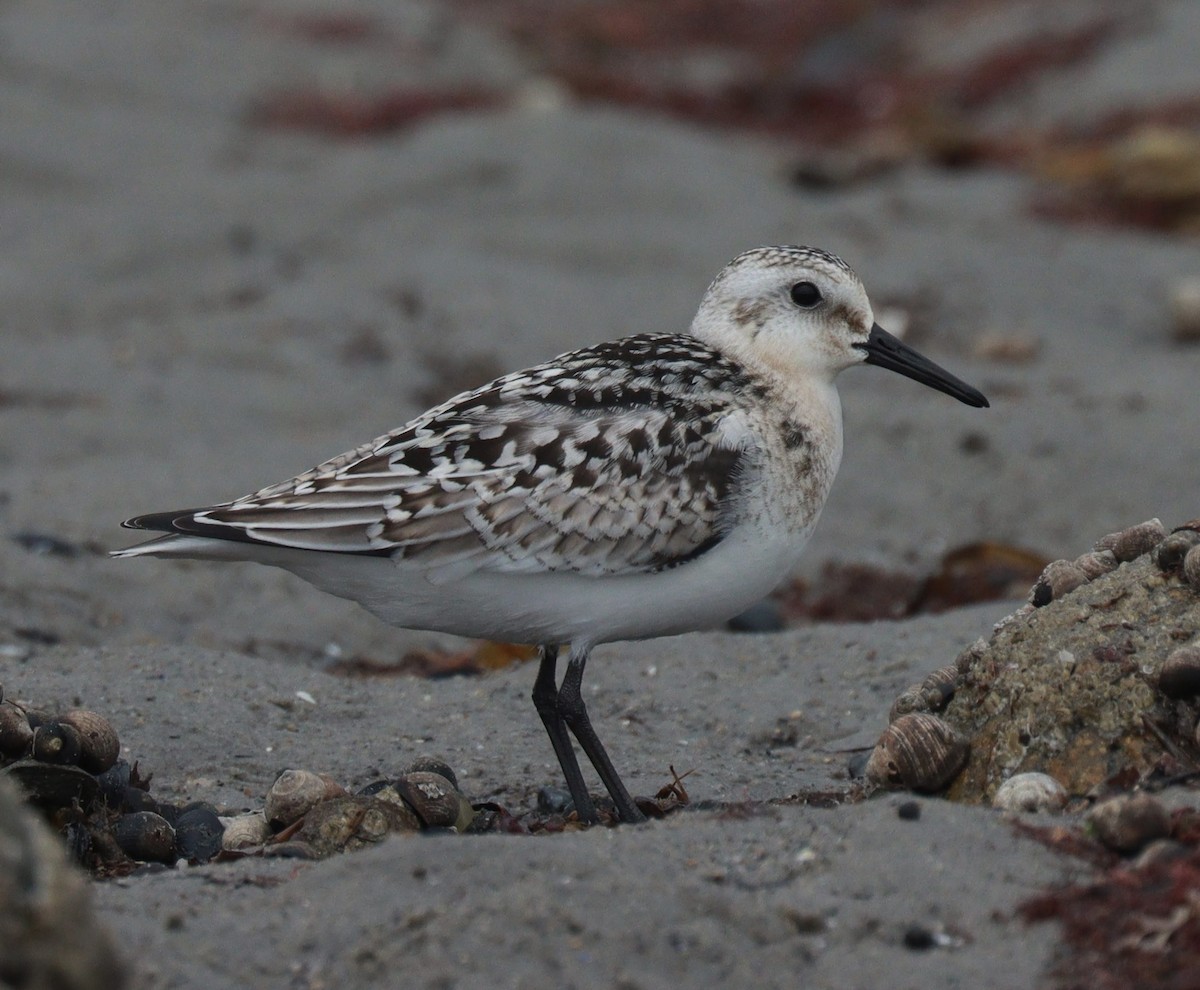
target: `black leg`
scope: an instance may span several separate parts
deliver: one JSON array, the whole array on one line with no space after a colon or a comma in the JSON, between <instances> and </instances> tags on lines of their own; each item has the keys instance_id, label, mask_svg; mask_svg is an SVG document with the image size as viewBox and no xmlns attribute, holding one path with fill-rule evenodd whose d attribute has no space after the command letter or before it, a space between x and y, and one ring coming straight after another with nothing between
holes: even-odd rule
<instances>
[{"instance_id":1,"label":"black leg","mask_svg":"<svg viewBox=\"0 0 1200 990\"><path fill-rule=\"evenodd\" d=\"M559 695L556 683L557 645L542 646L539 669L532 694L534 704L545 727L563 772L580 821L594 824L598 819L572 746L566 723L560 709Z\"/></svg>"},{"instance_id":2,"label":"black leg","mask_svg":"<svg viewBox=\"0 0 1200 990\"><path fill-rule=\"evenodd\" d=\"M647 818L638 808L617 773L605 749L591 724L581 692L581 683L588 652L577 653L572 651L557 699L557 713L576 738L606 787L617 809L621 821L631 823L645 822Z\"/></svg>"}]
</instances>

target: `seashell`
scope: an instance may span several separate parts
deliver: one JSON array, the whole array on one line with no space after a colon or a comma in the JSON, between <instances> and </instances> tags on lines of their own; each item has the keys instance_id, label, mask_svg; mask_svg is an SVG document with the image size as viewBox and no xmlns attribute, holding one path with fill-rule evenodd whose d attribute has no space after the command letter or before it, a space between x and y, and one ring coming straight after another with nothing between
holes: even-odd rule
<instances>
[{"instance_id":1,"label":"seashell","mask_svg":"<svg viewBox=\"0 0 1200 990\"><path fill-rule=\"evenodd\" d=\"M208 862L220 852L223 846L223 837L224 827L216 813L210 807L191 807L180 813L175 823L175 847L179 855L192 863Z\"/></svg>"},{"instance_id":2,"label":"seashell","mask_svg":"<svg viewBox=\"0 0 1200 990\"><path fill-rule=\"evenodd\" d=\"M119 738L109 720L95 712L84 709L72 709L59 716L58 723L72 726L78 734L81 748L78 764L81 768L94 774L103 773L116 763L120 750Z\"/></svg>"},{"instance_id":3,"label":"seashell","mask_svg":"<svg viewBox=\"0 0 1200 990\"><path fill-rule=\"evenodd\" d=\"M1160 520L1156 518L1137 524L1119 532L1108 534L1096 543L1094 547L1095 551L1111 550L1119 562L1131 561L1152 550L1165 539L1167 534Z\"/></svg>"},{"instance_id":4,"label":"seashell","mask_svg":"<svg viewBox=\"0 0 1200 990\"><path fill-rule=\"evenodd\" d=\"M175 841L175 830L167 820L151 811L140 811L121 816L112 826L112 835L121 850L131 858L140 861L172 863L176 860Z\"/></svg>"},{"instance_id":5,"label":"seashell","mask_svg":"<svg viewBox=\"0 0 1200 990\"><path fill-rule=\"evenodd\" d=\"M1156 548L1155 555L1156 564L1163 573L1171 573L1182 569L1184 557L1194 547L1200 544L1200 532L1190 529L1181 529L1173 532Z\"/></svg>"},{"instance_id":6,"label":"seashell","mask_svg":"<svg viewBox=\"0 0 1200 990\"><path fill-rule=\"evenodd\" d=\"M1141 792L1116 796L1100 802L1087 813L1085 820L1099 841L1109 848L1126 853L1135 852L1154 840L1167 837L1171 829L1170 815L1165 805L1149 794Z\"/></svg>"},{"instance_id":7,"label":"seashell","mask_svg":"<svg viewBox=\"0 0 1200 990\"><path fill-rule=\"evenodd\" d=\"M50 721L39 726L34 730L32 748L33 759L46 763L78 765L82 749L79 734L73 726L65 723Z\"/></svg>"},{"instance_id":8,"label":"seashell","mask_svg":"<svg viewBox=\"0 0 1200 990\"><path fill-rule=\"evenodd\" d=\"M888 716L889 725L901 717L909 714L928 711L925 691L920 684L914 684L907 688L897 696L890 708Z\"/></svg>"},{"instance_id":9,"label":"seashell","mask_svg":"<svg viewBox=\"0 0 1200 990\"><path fill-rule=\"evenodd\" d=\"M424 827L457 827L468 812L470 806L448 779L439 774L426 771L414 771L399 778L392 784L403 800L415 813ZM470 810L463 827L469 825L474 816L474 810Z\"/></svg>"},{"instance_id":10,"label":"seashell","mask_svg":"<svg viewBox=\"0 0 1200 990\"><path fill-rule=\"evenodd\" d=\"M959 675L966 674L976 662L984 656L989 648L987 638L981 637L960 653L956 659L954 665Z\"/></svg>"},{"instance_id":11,"label":"seashell","mask_svg":"<svg viewBox=\"0 0 1200 990\"><path fill-rule=\"evenodd\" d=\"M959 673L956 665L948 665L930 673L921 683L911 686L899 695L893 703L889 712L889 722L894 722L903 715L920 712L939 712L944 709L951 699L956 689Z\"/></svg>"},{"instance_id":12,"label":"seashell","mask_svg":"<svg viewBox=\"0 0 1200 990\"><path fill-rule=\"evenodd\" d=\"M280 773L267 792L264 813L269 824L276 829L282 829L298 821L312 808L322 802L345 793L344 789L330 778L305 770L288 769Z\"/></svg>"},{"instance_id":13,"label":"seashell","mask_svg":"<svg viewBox=\"0 0 1200 990\"><path fill-rule=\"evenodd\" d=\"M19 708L10 704L0 704L0 753L10 757L18 757L26 754L31 746L34 732L24 712Z\"/></svg>"},{"instance_id":14,"label":"seashell","mask_svg":"<svg viewBox=\"0 0 1200 990\"><path fill-rule=\"evenodd\" d=\"M939 710L949 703L955 692L958 681L958 671L956 665L951 664L941 667L927 675L921 686L930 695L931 699L935 697L939 699L934 710Z\"/></svg>"},{"instance_id":15,"label":"seashell","mask_svg":"<svg viewBox=\"0 0 1200 990\"><path fill-rule=\"evenodd\" d=\"M969 744L963 736L942 720L930 714L909 714L900 717L885 729L871 754L866 767L866 780L881 786L901 787L921 792L936 792L947 786L964 766L969 755Z\"/></svg>"},{"instance_id":16,"label":"seashell","mask_svg":"<svg viewBox=\"0 0 1200 990\"><path fill-rule=\"evenodd\" d=\"M40 709L21 706L28 722L32 729L36 730L40 726L46 723L54 720L50 713Z\"/></svg>"},{"instance_id":17,"label":"seashell","mask_svg":"<svg viewBox=\"0 0 1200 990\"><path fill-rule=\"evenodd\" d=\"M1085 575L1088 581L1094 580L1102 575L1110 572L1118 566L1118 562L1114 553L1110 550L1092 551L1079 556L1073 562Z\"/></svg>"},{"instance_id":18,"label":"seashell","mask_svg":"<svg viewBox=\"0 0 1200 990\"><path fill-rule=\"evenodd\" d=\"M1005 811L1028 813L1061 811L1069 797L1064 787L1050 775L1038 772L1017 773L1000 785L992 799L992 806Z\"/></svg>"},{"instance_id":19,"label":"seashell","mask_svg":"<svg viewBox=\"0 0 1200 990\"><path fill-rule=\"evenodd\" d=\"M121 805L125 790L130 784L132 768L127 760L119 759L108 770L95 775L100 789L100 796L109 806L115 808Z\"/></svg>"},{"instance_id":20,"label":"seashell","mask_svg":"<svg viewBox=\"0 0 1200 990\"><path fill-rule=\"evenodd\" d=\"M1029 602L1036 607L1042 607L1087 583L1089 579L1085 571L1074 562L1065 560L1056 560L1047 565L1029 594Z\"/></svg>"},{"instance_id":21,"label":"seashell","mask_svg":"<svg viewBox=\"0 0 1200 990\"><path fill-rule=\"evenodd\" d=\"M271 830L262 811L258 811L223 819L224 830L222 836L222 846L225 850L234 851L262 845L271 837Z\"/></svg>"},{"instance_id":22,"label":"seashell","mask_svg":"<svg viewBox=\"0 0 1200 990\"><path fill-rule=\"evenodd\" d=\"M1184 557L1182 568L1184 578L1193 589L1200 591L1200 546L1191 548Z\"/></svg>"},{"instance_id":23,"label":"seashell","mask_svg":"<svg viewBox=\"0 0 1200 990\"><path fill-rule=\"evenodd\" d=\"M1191 857L1193 846L1169 838L1151 840L1139 853L1131 865L1136 869L1141 869L1156 864L1163 864Z\"/></svg>"},{"instance_id":24,"label":"seashell","mask_svg":"<svg viewBox=\"0 0 1200 990\"><path fill-rule=\"evenodd\" d=\"M1200 645L1187 645L1178 648L1171 652L1161 666L1158 676L1158 688L1166 696L1175 699L1187 699L1200 695Z\"/></svg>"},{"instance_id":25,"label":"seashell","mask_svg":"<svg viewBox=\"0 0 1200 990\"><path fill-rule=\"evenodd\" d=\"M334 798L324 802L310 810L295 838L320 858L339 852L355 850L380 841L389 834L396 832L418 832L421 827L420 821L411 809L368 796L355 795Z\"/></svg>"},{"instance_id":26,"label":"seashell","mask_svg":"<svg viewBox=\"0 0 1200 990\"><path fill-rule=\"evenodd\" d=\"M414 760L404 773L409 774L416 772L426 772L438 774L450 782L453 787L458 788L458 781L454 772L447 762L441 758L430 756L423 756Z\"/></svg>"},{"instance_id":27,"label":"seashell","mask_svg":"<svg viewBox=\"0 0 1200 990\"><path fill-rule=\"evenodd\" d=\"M76 804L85 809L89 808L98 798L99 788L94 777L74 765L56 765L28 759L11 764L0 771L0 776L6 776L20 785L30 803L46 809L69 808Z\"/></svg>"}]
</instances>

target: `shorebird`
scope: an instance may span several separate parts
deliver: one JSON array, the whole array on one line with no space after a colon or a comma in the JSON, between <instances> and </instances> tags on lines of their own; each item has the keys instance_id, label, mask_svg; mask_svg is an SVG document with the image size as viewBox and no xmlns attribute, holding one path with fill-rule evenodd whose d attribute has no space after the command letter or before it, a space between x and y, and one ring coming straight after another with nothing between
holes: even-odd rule
<instances>
[{"instance_id":1,"label":"shorebird","mask_svg":"<svg viewBox=\"0 0 1200 990\"><path fill-rule=\"evenodd\" d=\"M399 428L281 483L220 505L137 516L122 525L167 534L114 555L257 561L285 569L397 626L541 646L533 696L581 821L599 820L571 742L572 734L600 777L622 822L645 820L592 726L580 689L590 651L599 643L682 633L726 621L763 597L792 572L826 501L842 455L842 418L836 374L861 362L893 370L975 407L987 407L986 397L878 326L863 284L845 261L819 248L782 246L751 249L732 260L708 286L688 333L637 335L573 351L451 398ZM557 684L558 645L570 644L566 673Z\"/></svg>"}]
</instances>

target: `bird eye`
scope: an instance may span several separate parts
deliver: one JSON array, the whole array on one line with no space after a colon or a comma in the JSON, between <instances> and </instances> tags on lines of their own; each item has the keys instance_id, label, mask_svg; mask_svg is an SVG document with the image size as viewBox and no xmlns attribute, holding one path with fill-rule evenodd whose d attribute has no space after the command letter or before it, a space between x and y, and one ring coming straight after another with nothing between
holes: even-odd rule
<instances>
[{"instance_id":1,"label":"bird eye","mask_svg":"<svg viewBox=\"0 0 1200 990\"><path fill-rule=\"evenodd\" d=\"M814 308L821 303L823 298L821 292L815 284L809 281L801 281L792 285L790 289L790 297L793 303L801 308L808 309Z\"/></svg>"}]
</instances>

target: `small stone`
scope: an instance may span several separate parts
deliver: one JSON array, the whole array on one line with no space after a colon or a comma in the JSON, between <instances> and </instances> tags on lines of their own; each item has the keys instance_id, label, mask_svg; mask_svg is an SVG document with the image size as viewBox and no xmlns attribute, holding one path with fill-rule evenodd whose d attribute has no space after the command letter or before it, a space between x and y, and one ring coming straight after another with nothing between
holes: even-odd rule
<instances>
[{"instance_id":1,"label":"small stone","mask_svg":"<svg viewBox=\"0 0 1200 990\"><path fill-rule=\"evenodd\" d=\"M1099 803L1088 812L1086 819L1098 840L1107 847L1123 853L1135 853L1152 841L1169 836L1171 828L1170 814L1162 802L1147 793L1121 794Z\"/></svg>"}]
</instances>

